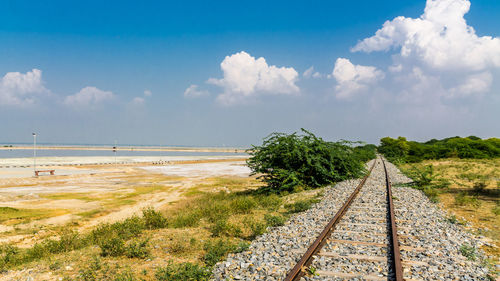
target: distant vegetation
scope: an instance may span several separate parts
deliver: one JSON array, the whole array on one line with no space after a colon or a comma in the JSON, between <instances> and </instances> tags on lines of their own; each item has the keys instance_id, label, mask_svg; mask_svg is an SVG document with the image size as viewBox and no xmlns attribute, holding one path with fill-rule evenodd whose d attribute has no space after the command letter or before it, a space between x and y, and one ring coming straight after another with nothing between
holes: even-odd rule
<instances>
[{"instance_id":1,"label":"distant vegetation","mask_svg":"<svg viewBox=\"0 0 500 281\"><path fill-rule=\"evenodd\" d=\"M389 137L381 138L378 150L381 153L388 159L393 162L403 162L416 163L424 160L450 158L473 159L490 159L500 157L500 139L496 138L492 138L483 140L474 136L464 137L456 137L446 138L441 140L433 139L423 143L414 141L409 141L404 137L399 137L395 139Z\"/></svg>"},{"instance_id":2,"label":"distant vegetation","mask_svg":"<svg viewBox=\"0 0 500 281\"><path fill-rule=\"evenodd\" d=\"M261 146L254 146L249 151L251 158L246 162L253 172L268 185L262 190L273 193L292 192L297 190L315 188L340 181L361 176L365 171L363 163L375 157L375 145L360 146L353 148L354 143L346 141L328 142L303 129L301 134L295 133L291 134L275 133L265 138Z\"/></svg>"}]
</instances>

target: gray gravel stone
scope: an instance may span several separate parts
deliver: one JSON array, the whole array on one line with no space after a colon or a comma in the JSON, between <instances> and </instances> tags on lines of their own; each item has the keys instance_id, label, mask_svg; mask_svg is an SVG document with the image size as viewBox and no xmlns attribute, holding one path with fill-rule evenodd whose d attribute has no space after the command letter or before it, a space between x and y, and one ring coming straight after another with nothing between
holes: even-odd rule
<instances>
[{"instance_id":1,"label":"gray gravel stone","mask_svg":"<svg viewBox=\"0 0 500 281\"><path fill-rule=\"evenodd\" d=\"M401 250L402 261L422 262L426 265L417 263L413 265L403 264L405 278L423 280L486 280L487 269L481 266L478 261L470 261L461 254L459 249L465 243L479 248L481 241L465 231L462 227L450 223L445 220L446 214L429 201L421 191L406 187L393 187L393 193L399 235L406 235L400 239L400 246L410 247L418 250ZM307 211L295 215L283 226L272 228L266 233L256 238L247 251L236 254L230 254L225 261L218 263L213 270L213 280L283 280L287 273L291 269L356 187L360 180L348 180L325 189L325 194L322 200ZM377 159L377 164L364 186L331 237L331 239L361 241L388 244L387 231L385 177L381 161ZM333 271L358 274L361 276L350 280L364 280L361 275L375 275L391 279L392 273L389 263L388 247L339 243L329 241L321 251L338 255L338 257L317 256L312 265L319 270ZM389 175L393 184L412 182L402 174L394 165L386 162ZM346 255L365 255L388 258L381 261L368 261L347 258ZM304 280L344 280L341 278L318 276L305 276Z\"/></svg>"}]
</instances>

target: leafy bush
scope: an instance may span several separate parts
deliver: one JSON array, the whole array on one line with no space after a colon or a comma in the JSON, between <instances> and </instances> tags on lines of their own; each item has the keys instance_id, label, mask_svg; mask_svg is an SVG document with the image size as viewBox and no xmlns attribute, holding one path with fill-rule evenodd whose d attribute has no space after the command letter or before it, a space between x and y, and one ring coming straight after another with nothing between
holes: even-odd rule
<instances>
[{"instance_id":1,"label":"leafy bush","mask_svg":"<svg viewBox=\"0 0 500 281\"><path fill-rule=\"evenodd\" d=\"M255 201L252 197L248 196L241 196L243 197L238 197L233 200L230 205L233 211L237 213L246 213L244 214L250 213L253 208L257 205Z\"/></svg>"},{"instance_id":2,"label":"leafy bush","mask_svg":"<svg viewBox=\"0 0 500 281\"><path fill-rule=\"evenodd\" d=\"M148 229L156 229L163 228L167 226L167 221L165 217L158 211L157 211L152 208L147 208L142 210L144 222L145 227Z\"/></svg>"},{"instance_id":3,"label":"leafy bush","mask_svg":"<svg viewBox=\"0 0 500 281\"><path fill-rule=\"evenodd\" d=\"M364 171L364 164L358 159L350 146L352 143L344 141L340 142L327 142L302 128L302 136L295 133L289 135L281 133L274 133L265 138L261 146L254 146L248 152L251 157L246 161L254 174L259 174L259 178L263 180L267 185L262 191L275 193L288 192L292 192L298 186L315 188L335 182L344 180L355 177L359 177Z\"/></svg>"},{"instance_id":4,"label":"leafy bush","mask_svg":"<svg viewBox=\"0 0 500 281\"><path fill-rule=\"evenodd\" d=\"M0 272L4 271L9 264L17 264L20 262L19 259L19 252L20 254L19 248L16 247L11 245L0 245Z\"/></svg>"},{"instance_id":5,"label":"leafy bush","mask_svg":"<svg viewBox=\"0 0 500 281\"><path fill-rule=\"evenodd\" d=\"M136 216L128 218L123 221L112 223L114 224L102 224L93 229L90 235L91 240L96 244L99 244L101 240L108 240L114 237L118 237L124 240L127 240L131 238L136 236L146 229L145 225L144 220Z\"/></svg>"},{"instance_id":6,"label":"leafy bush","mask_svg":"<svg viewBox=\"0 0 500 281\"><path fill-rule=\"evenodd\" d=\"M195 209L194 211L190 211L182 213L177 214L172 220L171 222L171 226L175 228L194 227L198 225L200 220L200 214Z\"/></svg>"},{"instance_id":7,"label":"leafy bush","mask_svg":"<svg viewBox=\"0 0 500 281\"><path fill-rule=\"evenodd\" d=\"M264 218L266 221L267 225L272 226L270 227L282 226L286 221L287 220L283 217L278 215L278 216L271 215L269 214L265 214Z\"/></svg>"},{"instance_id":8,"label":"leafy bush","mask_svg":"<svg viewBox=\"0 0 500 281\"><path fill-rule=\"evenodd\" d=\"M193 281L202 281L209 280L211 273L210 269L205 267L190 263L183 263L176 265L170 264L164 267L158 269L155 274L156 279L160 281L180 280Z\"/></svg>"},{"instance_id":9,"label":"leafy bush","mask_svg":"<svg viewBox=\"0 0 500 281\"><path fill-rule=\"evenodd\" d=\"M124 255L125 251L125 244L122 238L118 237L112 237L112 238L100 240L98 244L101 250L101 251L100 255L104 257L109 256L115 257L119 256Z\"/></svg>"},{"instance_id":10,"label":"leafy bush","mask_svg":"<svg viewBox=\"0 0 500 281\"><path fill-rule=\"evenodd\" d=\"M309 199L305 200L300 200L291 204L286 204L285 207L288 211L290 213L295 213L302 212L311 208L312 204L319 202L321 200L315 199Z\"/></svg>"},{"instance_id":11,"label":"leafy bush","mask_svg":"<svg viewBox=\"0 0 500 281\"><path fill-rule=\"evenodd\" d=\"M229 224L226 219L223 219L216 221L214 224L209 227L209 230L214 237L219 237L223 235L229 234L231 228Z\"/></svg>"},{"instance_id":12,"label":"leafy bush","mask_svg":"<svg viewBox=\"0 0 500 281\"><path fill-rule=\"evenodd\" d=\"M134 240L129 243L125 248L125 255L129 258L137 258L144 259L148 257L149 257L150 253L148 246L149 241L148 239L145 239L141 240Z\"/></svg>"},{"instance_id":13,"label":"leafy bush","mask_svg":"<svg viewBox=\"0 0 500 281\"><path fill-rule=\"evenodd\" d=\"M282 203L282 199L277 195L275 194L271 194L269 195L259 196L257 200L259 205L264 208L270 211L278 211Z\"/></svg>"},{"instance_id":14,"label":"leafy bush","mask_svg":"<svg viewBox=\"0 0 500 281\"><path fill-rule=\"evenodd\" d=\"M266 230L267 226L265 223L256 221L250 221L249 224L251 231L251 233L249 239L253 239L258 236L264 234L264 233Z\"/></svg>"},{"instance_id":15,"label":"leafy bush","mask_svg":"<svg viewBox=\"0 0 500 281\"><path fill-rule=\"evenodd\" d=\"M205 244L204 249L207 252L204 256L205 265L206 263L209 267L214 265L219 261L227 254L233 251L237 248L236 247L228 241L222 240L218 240L215 242L209 241Z\"/></svg>"},{"instance_id":16,"label":"leafy bush","mask_svg":"<svg viewBox=\"0 0 500 281\"><path fill-rule=\"evenodd\" d=\"M128 268L121 270L119 265L112 267L108 264L101 261L98 257L94 257L92 261L87 268L81 269L77 278L77 280L86 281L134 281L138 280L134 275Z\"/></svg>"},{"instance_id":17,"label":"leafy bush","mask_svg":"<svg viewBox=\"0 0 500 281\"><path fill-rule=\"evenodd\" d=\"M376 158L376 156L377 146L372 144L366 144L368 145L358 146L354 147L353 150L354 153L356 158L363 163Z\"/></svg>"}]
</instances>

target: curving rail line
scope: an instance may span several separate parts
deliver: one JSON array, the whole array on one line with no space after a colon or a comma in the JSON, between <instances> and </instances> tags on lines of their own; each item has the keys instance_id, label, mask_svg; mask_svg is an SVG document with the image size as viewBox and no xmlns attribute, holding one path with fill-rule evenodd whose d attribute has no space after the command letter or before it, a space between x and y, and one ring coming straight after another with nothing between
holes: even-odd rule
<instances>
[{"instance_id":1,"label":"curving rail line","mask_svg":"<svg viewBox=\"0 0 500 281\"><path fill-rule=\"evenodd\" d=\"M292 281L299 280L306 274L307 270L313 261L315 255L318 255L320 251L326 243L340 221L349 208L370 175L377 161L375 159L374 162L366 176L361 181L347 200L317 238L310 246L298 262L289 272L284 280L287 281ZM395 220L394 207L392 199L391 185L384 159L381 158L384 167L387 192L387 200L388 204L387 208L388 212L389 234L389 245L390 253L389 255L392 272L392 276L388 276L391 280L402 281L403 279L403 273L400 254L397 229Z\"/></svg>"}]
</instances>

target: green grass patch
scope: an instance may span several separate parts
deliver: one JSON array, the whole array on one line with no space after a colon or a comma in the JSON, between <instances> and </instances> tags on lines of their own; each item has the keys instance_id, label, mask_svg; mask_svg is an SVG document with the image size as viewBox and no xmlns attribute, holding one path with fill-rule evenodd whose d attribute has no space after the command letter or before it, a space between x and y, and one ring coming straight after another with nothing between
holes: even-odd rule
<instances>
[{"instance_id":1,"label":"green grass patch","mask_svg":"<svg viewBox=\"0 0 500 281\"><path fill-rule=\"evenodd\" d=\"M8 225L16 224L27 223L33 220L38 220L58 216L68 213L68 211L61 209L26 209L6 207L0 207L0 223Z\"/></svg>"}]
</instances>

